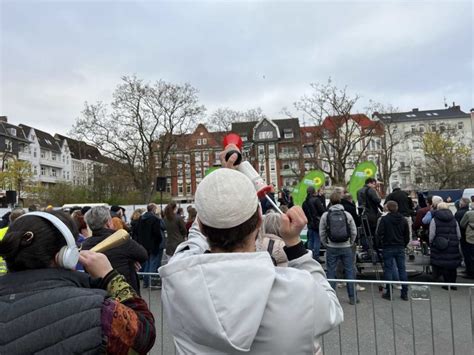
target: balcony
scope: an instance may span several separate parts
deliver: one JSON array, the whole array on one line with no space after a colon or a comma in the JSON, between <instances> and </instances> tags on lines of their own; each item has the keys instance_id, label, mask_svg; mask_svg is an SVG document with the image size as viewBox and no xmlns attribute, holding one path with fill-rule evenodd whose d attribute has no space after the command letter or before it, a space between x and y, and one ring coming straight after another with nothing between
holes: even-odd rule
<instances>
[{"instance_id":1,"label":"balcony","mask_svg":"<svg viewBox=\"0 0 474 355\"><path fill-rule=\"evenodd\" d=\"M48 183L56 183L63 179L59 178L61 177L55 176L57 177L44 175L40 175L38 176L38 180L39 182Z\"/></svg>"},{"instance_id":2,"label":"balcony","mask_svg":"<svg viewBox=\"0 0 474 355\"><path fill-rule=\"evenodd\" d=\"M31 153L23 152L20 151L18 154L18 158L21 160L30 161L31 159Z\"/></svg>"},{"instance_id":3,"label":"balcony","mask_svg":"<svg viewBox=\"0 0 474 355\"><path fill-rule=\"evenodd\" d=\"M298 159L300 158L300 154L297 152L293 152L295 153L279 153L278 156L279 159Z\"/></svg>"},{"instance_id":4,"label":"balcony","mask_svg":"<svg viewBox=\"0 0 474 355\"><path fill-rule=\"evenodd\" d=\"M298 175L294 170L290 169L284 169L280 170L280 175L283 177L297 176Z\"/></svg>"},{"instance_id":5,"label":"balcony","mask_svg":"<svg viewBox=\"0 0 474 355\"><path fill-rule=\"evenodd\" d=\"M59 160L54 160L42 158L40 158L40 164L43 165L51 167L60 168L62 168L66 165L63 163Z\"/></svg>"}]
</instances>

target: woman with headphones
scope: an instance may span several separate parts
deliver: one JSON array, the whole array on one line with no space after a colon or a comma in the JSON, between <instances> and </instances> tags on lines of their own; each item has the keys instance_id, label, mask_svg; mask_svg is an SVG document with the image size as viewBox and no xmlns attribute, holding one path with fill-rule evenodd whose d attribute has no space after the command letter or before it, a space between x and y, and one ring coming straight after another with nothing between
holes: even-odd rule
<instances>
[{"instance_id":1,"label":"woman with headphones","mask_svg":"<svg viewBox=\"0 0 474 355\"><path fill-rule=\"evenodd\" d=\"M145 354L153 347L155 336L154 318L144 300L137 296L132 287L126 283L124 277L115 271L105 255L88 251L79 252L75 244L76 228L72 220L62 213L33 212L18 218L10 227L4 238L0 243L0 254L6 261L8 273L0 279L0 322L5 326L4 331L0 332L0 354L95 354L99 353L118 354L127 354L134 351L140 354ZM87 273L73 271L78 261L83 264Z\"/></svg>"}]
</instances>

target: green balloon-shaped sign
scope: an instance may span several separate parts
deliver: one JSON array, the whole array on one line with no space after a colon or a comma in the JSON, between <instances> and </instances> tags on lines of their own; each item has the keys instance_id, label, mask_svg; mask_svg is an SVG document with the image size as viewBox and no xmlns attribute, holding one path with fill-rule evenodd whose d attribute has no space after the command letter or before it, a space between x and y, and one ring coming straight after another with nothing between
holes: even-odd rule
<instances>
[{"instance_id":1,"label":"green balloon-shaped sign","mask_svg":"<svg viewBox=\"0 0 474 355\"><path fill-rule=\"evenodd\" d=\"M357 201L357 193L364 185L366 179L371 177L375 178L377 172L377 168L374 162L370 161L366 161L357 165L356 169L353 172L350 181L348 190L352 197L354 201Z\"/></svg>"},{"instance_id":2,"label":"green balloon-shaped sign","mask_svg":"<svg viewBox=\"0 0 474 355\"><path fill-rule=\"evenodd\" d=\"M302 180L300 183L293 188L292 195L294 204L301 206L306 198L307 192L307 188L312 185L316 190L325 185L325 176L323 172L319 170L313 170L308 173Z\"/></svg>"}]
</instances>

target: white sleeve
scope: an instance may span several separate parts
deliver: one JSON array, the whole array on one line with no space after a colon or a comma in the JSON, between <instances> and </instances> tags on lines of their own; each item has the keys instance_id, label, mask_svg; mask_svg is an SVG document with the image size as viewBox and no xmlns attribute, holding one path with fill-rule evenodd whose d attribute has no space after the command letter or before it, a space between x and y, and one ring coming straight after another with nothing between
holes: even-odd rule
<instances>
[{"instance_id":1,"label":"white sleeve","mask_svg":"<svg viewBox=\"0 0 474 355\"><path fill-rule=\"evenodd\" d=\"M312 258L312 254L310 251L298 258L289 261L289 267L308 271L314 280L317 292L313 292L314 302L317 305L318 315L316 322L316 335L319 336L331 330L339 324L343 322L344 318L343 310L340 304L335 292L332 288L327 280L325 272L319 263Z\"/></svg>"}]
</instances>

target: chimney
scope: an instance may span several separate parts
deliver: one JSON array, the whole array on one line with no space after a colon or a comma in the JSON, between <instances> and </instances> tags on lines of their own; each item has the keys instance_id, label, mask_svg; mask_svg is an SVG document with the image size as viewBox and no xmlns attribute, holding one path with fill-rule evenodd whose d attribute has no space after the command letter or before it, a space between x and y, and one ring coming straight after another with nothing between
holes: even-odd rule
<instances>
[{"instance_id":1,"label":"chimney","mask_svg":"<svg viewBox=\"0 0 474 355\"><path fill-rule=\"evenodd\" d=\"M414 108L413 107L412 112L417 112L420 110L418 108Z\"/></svg>"},{"instance_id":2,"label":"chimney","mask_svg":"<svg viewBox=\"0 0 474 355\"><path fill-rule=\"evenodd\" d=\"M8 121L7 116L0 116L0 122L2 122L7 123Z\"/></svg>"}]
</instances>

